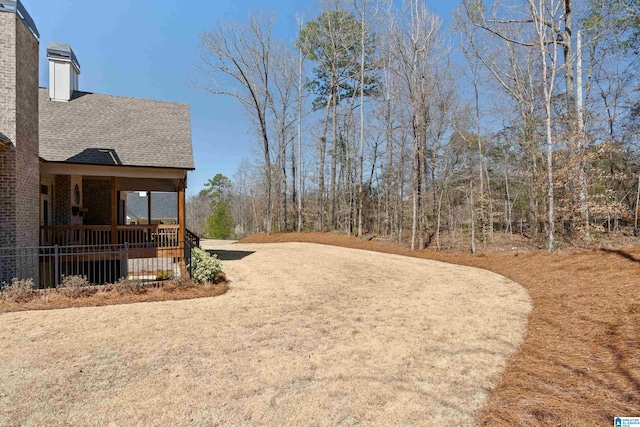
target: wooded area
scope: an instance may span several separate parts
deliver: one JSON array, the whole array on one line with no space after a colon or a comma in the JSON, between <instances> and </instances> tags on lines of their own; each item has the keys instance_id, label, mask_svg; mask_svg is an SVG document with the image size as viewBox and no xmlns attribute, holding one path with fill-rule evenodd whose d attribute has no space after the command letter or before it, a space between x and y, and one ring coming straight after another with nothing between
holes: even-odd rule
<instances>
[{"instance_id":1,"label":"wooded area","mask_svg":"<svg viewBox=\"0 0 640 427\"><path fill-rule=\"evenodd\" d=\"M473 252L500 236L553 250L562 244L591 244L606 236L637 236L640 189L640 123L639 68L640 6L635 0L548 0L462 1L448 26L420 0L406 0L401 4L379 0L347 0L322 3L316 17L297 17L297 39L292 43L273 37L274 16L251 16L246 23L226 22L201 35L197 86L216 95L234 96L245 109L256 134L260 156L241 165L236 174L220 186L220 180L188 200L188 227L199 234L211 234L214 210L230 236L239 237L260 231L341 230L352 235L379 234L417 250L428 246L441 250L463 241Z\"/></svg>"}]
</instances>

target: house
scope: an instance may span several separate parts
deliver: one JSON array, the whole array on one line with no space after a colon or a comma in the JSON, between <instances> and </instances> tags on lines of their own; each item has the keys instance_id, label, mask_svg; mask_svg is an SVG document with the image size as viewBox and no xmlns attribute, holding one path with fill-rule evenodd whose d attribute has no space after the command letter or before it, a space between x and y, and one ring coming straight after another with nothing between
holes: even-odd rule
<instances>
[{"instance_id":1,"label":"house","mask_svg":"<svg viewBox=\"0 0 640 427\"><path fill-rule=\"evenodd\" d=\"M39 35L36 25L19 1L0 0L0 248L5 248L5 256L0 250L0 283L10 277L33 277L36 281L47 271L55 271L53 281L63 274L73 274L77 271L60 272L62 261L43 255L43 248L84 248L73 253L99 251L105 245L119 245L174 248L173 259L181 259L180 245L190 236L185 227L185 193L188 171L194 170L188 105L79 91L80 62L69 44L51 43L46 50L49 72L49 88L38 88ZM172 193L176 217L171 221L154 221L152 217L133 226L127 219L128 195L141 191L152 194ZM127 272L121 257L115 250L110 256L111 268ZM32 255L7 256L7 248L33 248ZM141 257L153 256L148 250ZM127 257L137 256L129 252Z\"/></svg>"}]
</instances>

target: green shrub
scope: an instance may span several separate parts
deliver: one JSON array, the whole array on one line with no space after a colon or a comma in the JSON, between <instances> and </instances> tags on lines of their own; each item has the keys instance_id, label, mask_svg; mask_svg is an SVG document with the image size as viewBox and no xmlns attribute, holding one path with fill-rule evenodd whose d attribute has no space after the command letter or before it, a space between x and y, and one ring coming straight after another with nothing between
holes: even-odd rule
<instances>
[{"instance_id":1,"label":"green shrub","mask_svg":"<svg viewBox=\"0 0 640 427\"><path fill-rule=\"evenodd\" d=\"M62 275L62 281L59 286L58 291L62 294L68 297L73 298L79 298L87 294L93 293L89 288L90 285L86 276L73 275L67 276Z\"/></svg>"},{"instance_id":2,"label":"green shrub","mask_svg":"<svg viewBox=\"0 0 640 427\"><path fill-rule=\"evenodd\" d=\"M5 284L0 293L3 299L13 302L24 302L28 301L33 298L34 294L33 290L35 288L34 284L33 279L29 278L29 279L20 280L16 278L13 278L11 284Z\"/></svg>"},{"instance_id":3,"label":"green shrub","mask_svg":"<svg viewBox=\"0 0 640 427\"><path fill-rule=\"evenodd\" d=\"M197 282L202 283L211 283L215 282L219 279L222 272L222 264L216 255L212 255L199 248L193 248L191 255L191 262L190 267L192 279Z\"/></svg>"},{"instance_id":4,"label":"green shrub","mask_svg":"<svg viewBox=\"0 0 640 427\"><path fill-rule=\"evenodd\" d=\"M168 270L161 270L163 271L158 271L156 275L156 280L167 280L172 278L172 272Z\"/></svg>"}]
</instances>

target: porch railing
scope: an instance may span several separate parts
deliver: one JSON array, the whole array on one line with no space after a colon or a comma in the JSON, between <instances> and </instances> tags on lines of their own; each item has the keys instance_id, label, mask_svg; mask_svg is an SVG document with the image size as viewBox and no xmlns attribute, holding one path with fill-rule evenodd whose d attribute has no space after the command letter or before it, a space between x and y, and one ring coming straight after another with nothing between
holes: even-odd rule
<instances>
[{"instance_id":1,"label":"porch railing","mask_svg":"<svg viewBox=\"0 0 640 427\"><path fill-rule=\"evenodd\" d=\"M61 286L65 276L83 276L93 285L101 285L115 282L123 278L140 280L144 282L153 282L177 278L186 275L190 275L191 253L193 246L190 241L176 242L174 247L168 247L151 243L80 246L49 246L14 248L0 248L0 288L5 285L11 283L12 279L33 279L36 287L40 289Z\"/></svg>"},{"instance_id":2,"label":"porch railing","mask_svg":"<svg viewBox=\"0 0 640 427\"><path fill-rule=\"evenodd\" d=\"M115 244L152 244L161 247L177 247L179 239L179 225L171 225L160 224L156 225L120 225L116 227L117 242L113 242L111 225L54 226L41 226L40 231L40 245L45 246L89 246Z\"/></svg>"},{"instance_id":3,"label":"porch railing","mask_svg":"<svg viewBox=\"0 0 640 427\"><path fill-rule=\"evenodd\" d=\"M51 246L58 245L62 246L83 245L104 245L111 244L111 226L107 225L103 226L42 226L40 229L40 244L43 246Z\"/></svg>"},{"instance_id":4,"label":"porch railing","mask_svg":"<svg viewBox=\"0 0 640 427\"><path fill-rule=\"evenodd\" d=\"M152 243L161 247L173 247L177 246L179 240L178 235L180 225L127 225L117 227L118 235L118 243L129 243L133 244L146 243Z\"/></svg>"},{"instance_id":5,"label":"porch railing","mask_svg":"<svg viewBox=\"0 0 640 427\"><path fill-rule=\"evenodd\" d=\"M188 229L185 229L185 239L186 241L190 241L194 246L200 247L200 237L196 234Z\"/></svg>"}]
</instances>

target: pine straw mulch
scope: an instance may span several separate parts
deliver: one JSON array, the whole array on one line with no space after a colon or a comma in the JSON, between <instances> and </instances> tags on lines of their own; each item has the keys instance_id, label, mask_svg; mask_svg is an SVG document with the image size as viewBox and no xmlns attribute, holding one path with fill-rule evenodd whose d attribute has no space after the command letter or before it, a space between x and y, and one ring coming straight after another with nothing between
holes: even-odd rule
<instances>
[{"instance_id":1,"label":"pine straw mulch","mask_svg":"<svg viewBox=\"0 0 640 427\"><path fill-rule=\"evenodd\" d=\"M511 357L503 376L495 389L491 391L485 406L477 417L480 424L486 426L577 426L612 425L614 416L640 416L640 245L633 248L585 250L562 254L550 254L539 251L517 254L447 254L426 250L412 252L406 248L329 233L288 233L270 235L260 234L247 237L240 243L309 242L424 258L486 269L503 275L519 283L527 289L534 304L525 339L519 350Z\"/></svg>"},{"instance_id":2,"label":"pine straw mulch","mask_svg":"<svg viewBox=\"0 0 640 427\"><path fill-rule=\"evenodd\" d=\"M134 293L119 292L110 285L96 286L90 288L77 297L67 296L53 289L34 291L34 295L28 300L17 302L0 298L0 313L34 310L47 310L80 307L93 307L136 303L141 302L154 302L192 299L218 296L226 293L229 288L226 279L219 283L207 285L195 284L185 286L184 284L177 285L170 281L148 286Z\"/></svg>"}]
</instances>

